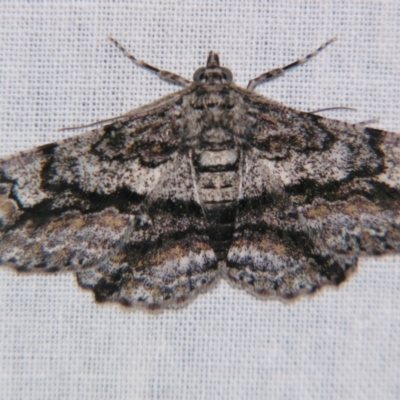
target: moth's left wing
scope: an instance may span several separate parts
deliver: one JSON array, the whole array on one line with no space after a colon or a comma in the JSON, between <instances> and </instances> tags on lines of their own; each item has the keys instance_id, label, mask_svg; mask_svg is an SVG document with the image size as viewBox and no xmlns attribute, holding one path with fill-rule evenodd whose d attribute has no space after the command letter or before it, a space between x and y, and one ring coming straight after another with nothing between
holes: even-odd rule
<instances>
[{"instance_id":1,"label":"moth's left wing","mask_svg":"<svg viewBox=\"0 0 400 400\"><path fill-rule=\"evenodd\" d=\"M197 212L200 207L194 195L191 158L182 147L183 135L174 126L181 113L180 99L191 89L185 89L155 103L134 111L114 123L69 139L15 155L0 161L0 263L10 264L20 271L40 271L69 270L75 272L81 285L92 288L100 301L117 301L126 304L155 308L182 303L212 283L216 276L216 259L205 235L201 213Z\"/></svg>"},{"instance_id":2,"label":"moth's left wing","mask_svg":"<svg viewBox=\"0 0 400 400\"><path fill-rule=\"evenodd\" d=\"M337 284L343 281L356 264L359 256L400 252L400 135L295 111L266 100L252 104L249 99L253 130L246 135L247 148L244 152L242 169L243 181L237 220L237 229L222 274L236 285L261 296L274 295L289 299L305 292L311 292L326 284Z\"/></svg>"}]
</instances>

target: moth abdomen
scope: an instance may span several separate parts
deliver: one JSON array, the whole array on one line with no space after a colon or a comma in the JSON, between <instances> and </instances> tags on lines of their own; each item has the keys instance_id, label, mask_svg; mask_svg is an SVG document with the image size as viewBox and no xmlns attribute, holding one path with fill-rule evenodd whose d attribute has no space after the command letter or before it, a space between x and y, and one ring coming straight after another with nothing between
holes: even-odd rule
<instances>
[{"instance_id":1,"label":"moth abdomen","mask_svg":"<svg viewBox=\"0 0 400 400\"><path fill-rule=\"evenodd\" d=\"M207 223L207 230L210 241L218 260L222 260L226 258L227 252L231 244L235 227L236 210L239 191L238 184L239 180L238 165L239 155L237 150L228 150L214 151L206 150L199 154L196 165L197 175L197 185L200 199Z\"/></svg>"}]
</instances>

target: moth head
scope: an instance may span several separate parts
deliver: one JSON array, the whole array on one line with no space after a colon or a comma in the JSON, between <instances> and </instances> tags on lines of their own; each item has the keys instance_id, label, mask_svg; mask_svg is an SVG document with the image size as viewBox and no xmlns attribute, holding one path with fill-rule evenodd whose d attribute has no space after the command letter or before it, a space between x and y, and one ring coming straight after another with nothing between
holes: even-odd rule
<instances>
[{"instance_id":1,"label":"moth head","mask_svg":"<svg viewBox=\"0 0 400 400\"><path fill-rule=\"evenodd\" d=\"M218 54L212 51L210 51L207 61L206 67L202 67L197 69L194 74L193 79L196 82L211 83L215 83L232 82L233 78L232 72L227 68L220 66Z\"/></svg>"}]
</instances>

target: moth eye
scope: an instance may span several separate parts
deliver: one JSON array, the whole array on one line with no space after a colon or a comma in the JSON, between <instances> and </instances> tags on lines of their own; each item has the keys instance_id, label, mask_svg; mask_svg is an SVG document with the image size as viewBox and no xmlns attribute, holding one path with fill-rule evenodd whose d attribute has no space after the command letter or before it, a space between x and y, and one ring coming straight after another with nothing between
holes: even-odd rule
<instances>
[{"instance_id":1,"label":"moth eye","mask_svg":"<svg viewBox=\"0 0 400 400\"><path fill-rule=\"evenodd\" d=\"M193 76L193 80L197 82L204 80L204 75L205 69L206 68L202 67L198 69L197 69L194 74Z\"/></svg>"},{"instance_id":2,"label":"moth eye","mask_svg":"<svg viewBox=\"0 0 400 400\"><path fill-rule=\"evenodd\" d=\"M226 81L231 82L233 79L233 75L231 71L227 68L221 68L223 76Z\"/></svg>"}]
</instances>

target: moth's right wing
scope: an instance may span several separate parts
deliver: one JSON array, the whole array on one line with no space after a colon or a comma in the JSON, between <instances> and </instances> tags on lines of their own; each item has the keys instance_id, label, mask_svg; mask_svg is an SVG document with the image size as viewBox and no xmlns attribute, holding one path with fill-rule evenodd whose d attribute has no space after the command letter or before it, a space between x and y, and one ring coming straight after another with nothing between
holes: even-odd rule
<instances>
[{"instance_id":1,"label":"moth's right wing","mask_svg":"<svg viewBox=\"0 0 400 400\"><path fill-rule=\"evenodd\" d=\"M175 128L181 112L180 100L189 88L130 113L114 123L78 136L12 156L0 161L0 261L22 271L40 271L71 270L77 273L80 284L93 289L99 301L109 300L152 308L168 306L183 302L212 283L216 276L216 259L204 233L204 223L198 202L195 197L191 158L182 148L183 134Z\"/></svg>"}]
</instances>

